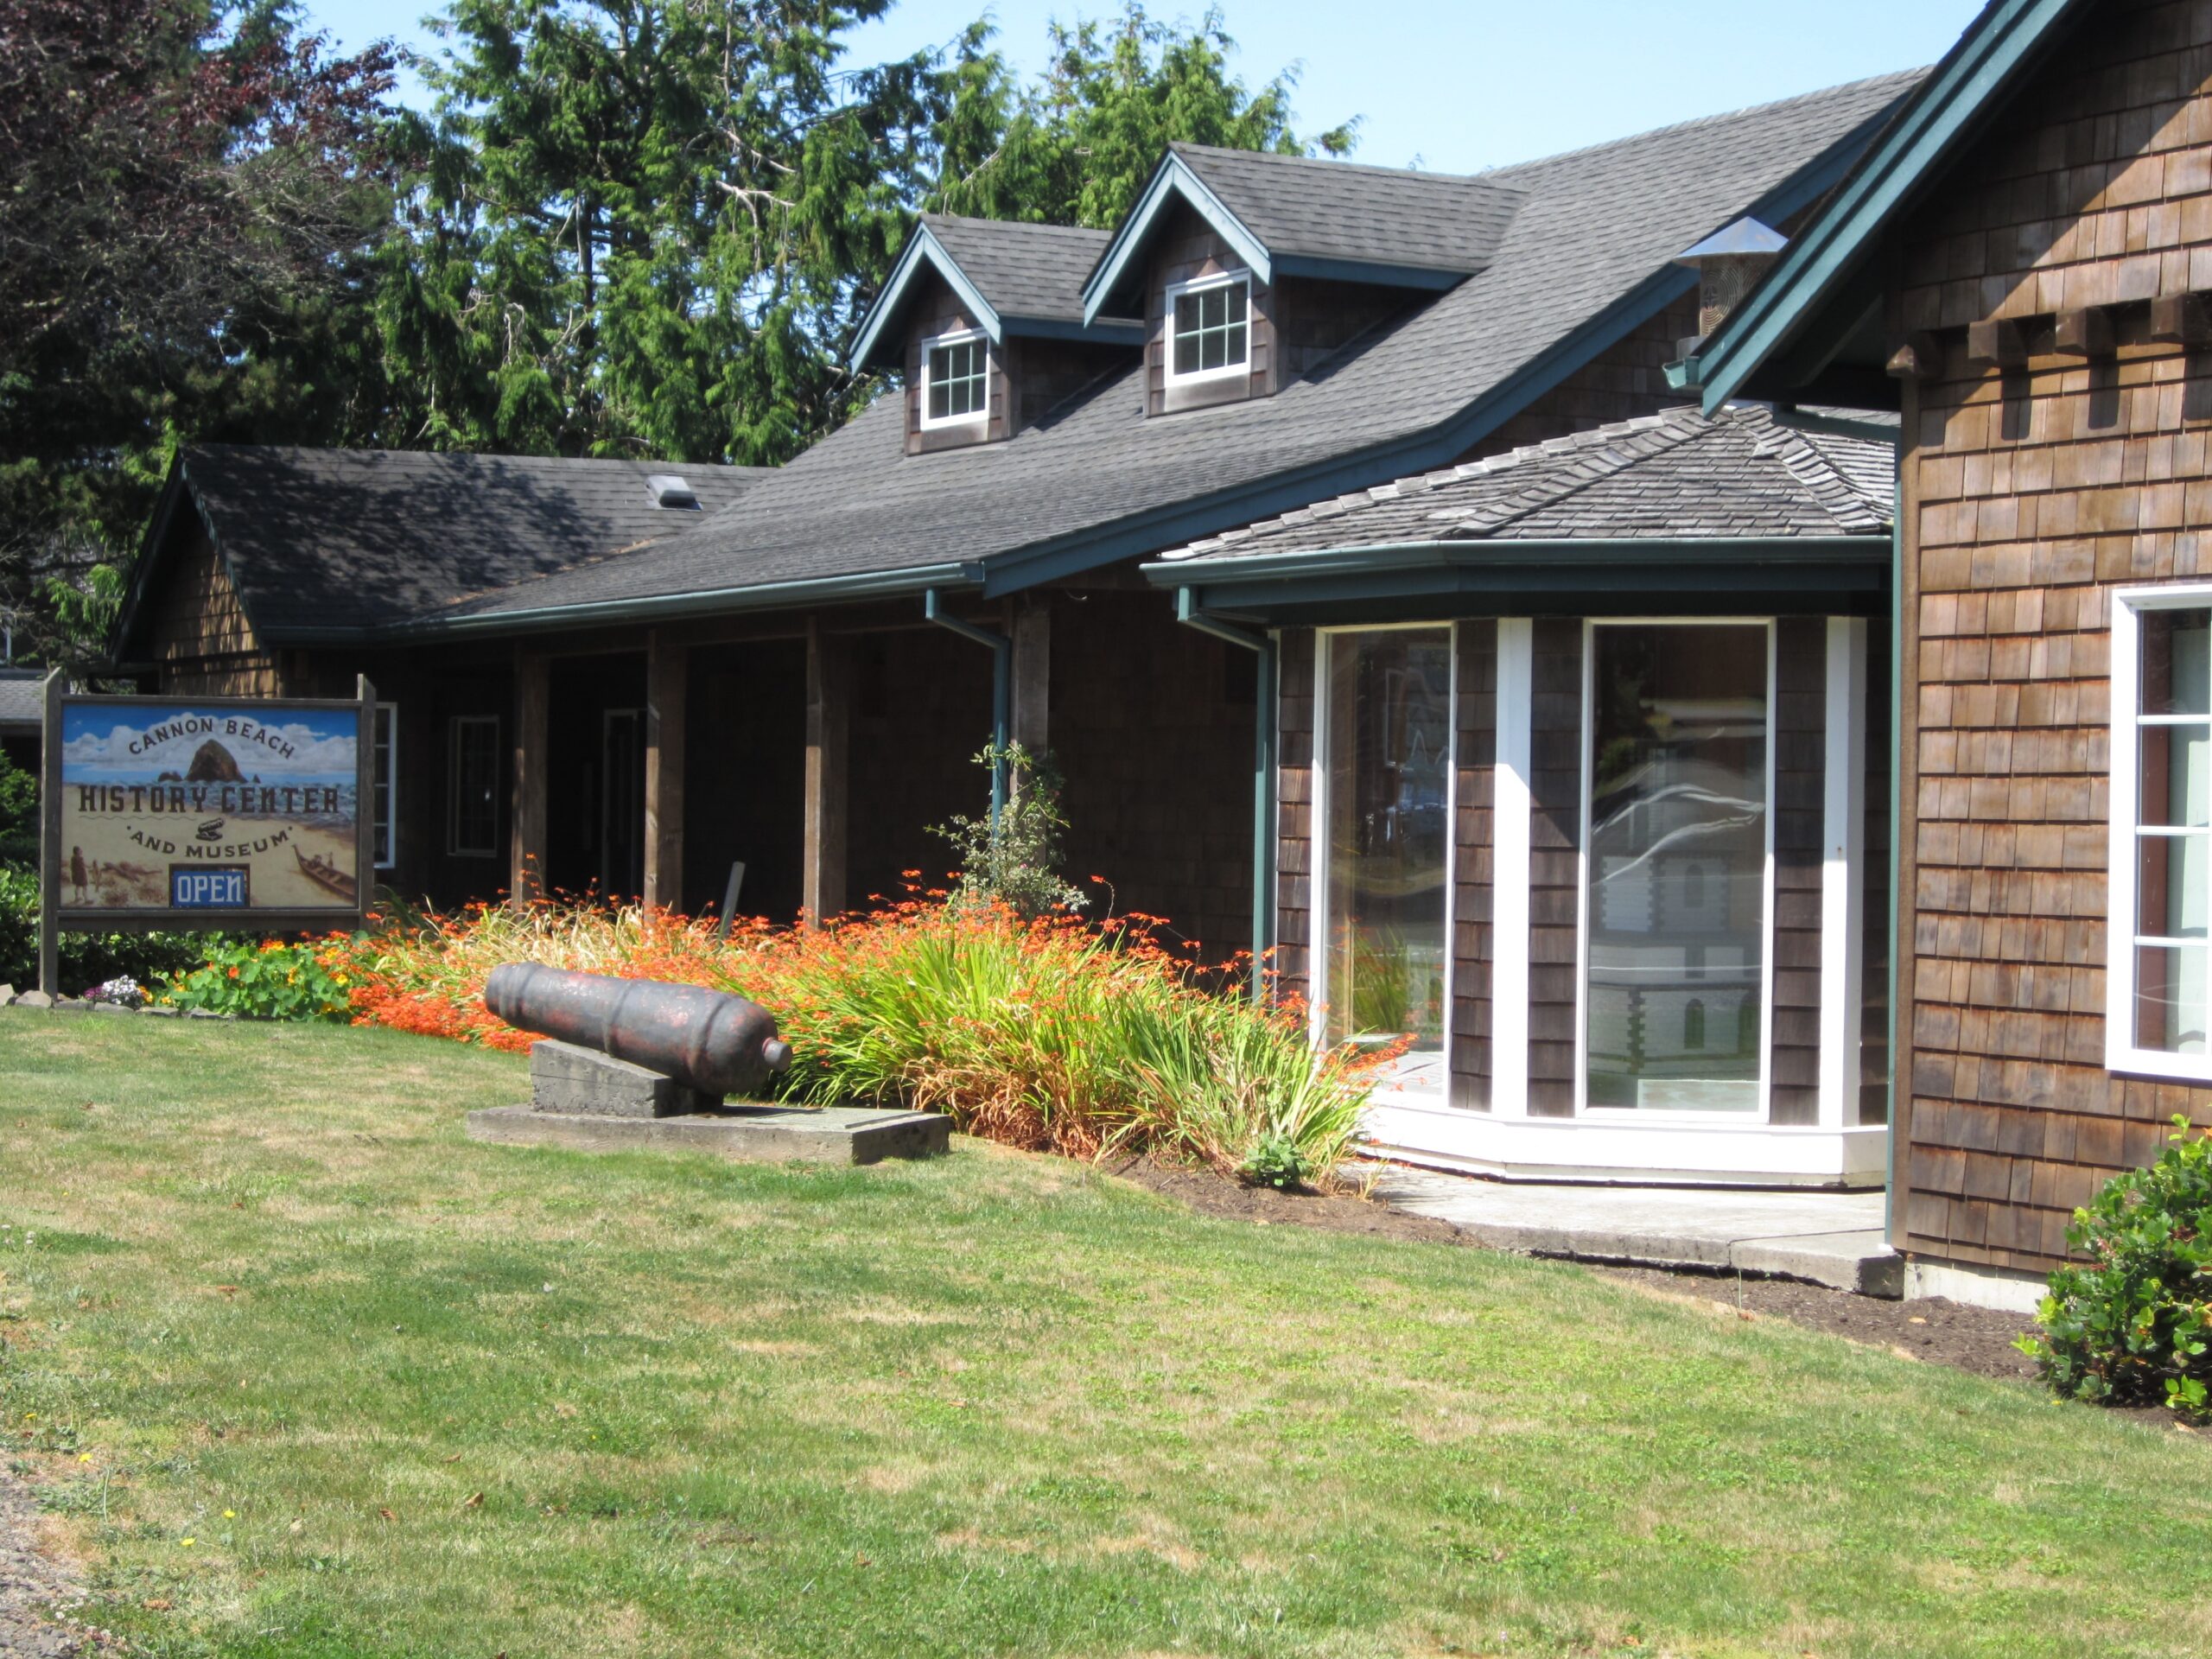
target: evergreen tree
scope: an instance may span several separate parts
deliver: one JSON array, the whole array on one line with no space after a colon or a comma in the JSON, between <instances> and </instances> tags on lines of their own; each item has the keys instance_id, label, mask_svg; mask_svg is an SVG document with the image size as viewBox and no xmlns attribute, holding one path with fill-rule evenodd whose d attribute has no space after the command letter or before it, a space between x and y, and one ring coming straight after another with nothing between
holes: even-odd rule
<instances>
[{"instance_id":1,"label":"evergreen tree","mask_svg":"<svg viewBox=\"0 0 2212 1659\"><path fill-rule=\"evenodd\" d=\"M1170 142L1183 142L1294 155L1349 153L1357 140L1357 118L1305 139L1291 125L1296 67L1284 69L1255 92L1227 73L1226 55L1234 48L1217 6L1189 30L1160 23L1131 0L1111 25L1090 20L1051 24L1052 59L1039 82L1016 92L1001 79L976 86L971 101L991 115L963 147L950 148L931 204L950 213L1111 229L1131 210ZM981 156L964 165L961 149Z\"/></svg>"}]
</instances>

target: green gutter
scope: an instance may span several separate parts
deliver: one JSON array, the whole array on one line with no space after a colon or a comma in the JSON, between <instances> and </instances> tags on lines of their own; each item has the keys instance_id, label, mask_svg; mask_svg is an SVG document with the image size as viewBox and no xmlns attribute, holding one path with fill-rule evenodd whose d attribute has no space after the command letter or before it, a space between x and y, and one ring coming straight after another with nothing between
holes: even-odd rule
<instances>
[{"instance_id":1,"label":"green gutter","mask_svg":"<svg viewBox=\"0 0 2212 1659\"><path fill-rule=\"evenodd\" d=\"M1201 582L1210 589L1283 578L1363 575L1467 565L1547 563L1671 566L1691 557L1726 563L1804 563L1825 555L1874 555L1890 548L1889 537L1864 535L1796 537L1440 539L1353 545L1306 552L1151 562L1138 568L1155 585L1185 587Z\"/></svg>"},{"instance_id":2,"label":"green gutter","mask_svg":"<svg viewBox=\"0 0 2212 1659\"><path fill-rule=\"evenodd\" d=\"M1683 365L1679 389L1701 388L1707 413L1725 404L1846 277L1893 215L1986 111L1990 104L2082 0L1994 0L1909 101L1904 111L1868 154L1863 165L1718 333L1710 348Z\"/></svg>"},{"instance_id":3,"label":"green gutter","mask_svg":"<svg viewBox=\"0 0 2212 1659\"><path fill-rule=\"evenodd\" d=\"M1008 791L1007 764L1005 756L1010 741L1012 639L1006 632L986 629L944 611L938 588L930 588L923 594L925 615L929 621L992 652L993 723L991 742L996 759L992 767L990 817L995 837L1003 815Z\"/></svg>"},{"instance_id":4,"label":"green gutter","mask_svg":"<svg viewBox=\"0 0 2212 1659\"><path fill-rule=\"evenodd\" d=\"M1255 632L1205 615L1198 607L1193 591L1185 586L1177 591L1177 621L1230 645L1256 653L1255 737L1253 823L1252 966L1249 992L1255 1003L1266 998L1265 957L1273 942L1274 904L1274 804L1277 742L1277 641L1273 635Z\"/></svg>"},{"instance_id":5,"label":"green gutter","mask_svg":"<svg viewBox=\"0 0 2212 1659\"><path fill-rule=\"evenodd\" d=\"M976 563L957 562L896 570L560 606L432 617L378 628L273 630L264 636L276 645L379 645L424 639L523 632L616 623L656 621L891 597L914 597L932 588L976 588L982 584L982 568Z\"/></svg>"}]
</instances>

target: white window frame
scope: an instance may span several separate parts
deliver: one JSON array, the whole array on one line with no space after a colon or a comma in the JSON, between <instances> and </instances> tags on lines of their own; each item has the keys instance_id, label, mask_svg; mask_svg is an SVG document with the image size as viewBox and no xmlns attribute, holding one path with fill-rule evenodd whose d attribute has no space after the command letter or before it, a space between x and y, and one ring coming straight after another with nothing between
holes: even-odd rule
<instances>
[{"instance_id":1,"label":"white window frame","mask_svg":"<svg viewBox=\"0 0 2212 1659\"><path fill-rule=\"evenodd\" d=\"M447 852L450 857L495 857L499 855L497 772L499 764L500 717L495 714L471 714L449 716L448 729ZM465 847L461 844L461 779L463 729L479 727L490 727L495 775L490 842L484 847Z\"/></svg>"},{"instance_id":2,"label":"white window frame","mask_svg":"<svg viewBox=\"0 0 2212 1659\"><path fill-rule=\"evenodd\" d=\"M1251 373L1253 311L1251 302L1252 277L1249 269L1216 273L1166 287L1163 328L1163 353L1166 385L1180 385L1215 381ZM1212 368L1179 372L1176 368L1176 302L1182 296L1236 286L1243 287L1246 296L1245 340L1246 355L1242 360Z\"/></svg>"},{"instance_id":3,"label":"white window frame","mask_svg":"<svg viewBox=\"0 0 2212 1659\"><path fill-rule=\"evenodd\" d=\"M922 340L918 418L921 429L934 430L973 426L988 422L992 359L988 334L982 330L965 327ZM982 402L975 410L938 417L931 416L931 359L938 351L969 343L982 344Z\"/></svg>"},{"instance_id":4,"label":"white window frame","mask_svg":"<svg viewBox=\"0 0 2212 1659\"><path fill-rule=\"evenodd\" d=\"M1770 1126L1774 1006L1777 788L1777 629L1774 616L1586 617L1583 619L1581 680L1580 845L1578 860L1574 1116L1579 1122L1711 1124L1717 1120L1740 1126ZM1587 1065L1592 787L1594 780L1594 645L1596 630L1606 626L1764 626L1766 636L1766 802L1764 867L1764 916L1759 1001L1758 1110L1754 1112L1591 1107L1587 1096Z\"/></svg>"},{"instance_id":5,"label":"white window frame","mask_svg":"<svg viewBox=\"0 0 2212 1659\"><path fill-rule=\"evenodd\" d=\"M397 703L381 701L375 705L372 734L372 789L381 788L384 799L384 811L376 813L373 793L370 805L376 833L381 836L382 848L373 864L378 869L392 869L397 863L399 722Z\"/></svg>"},{"instance_id":6,"label":"white window frame","mask_svg":"<svg viewBox=\"0 0 2212 1659\"><path fill-rule=\"evenodd\" d=\"M1459 647L1458 622L1429 620L1315 627L1313 760L1309 827L1312 890L1308 916L1310 978L1309 1039L1317 1049L1326 1049L1331 950L1328 942L1332 903L1330 878L1330 753L1331 641L1336 635L1443 630L1446 636L1449 671L1446 707L1450 709L1446 760L1444 1006L1442 1100L1450 1100L1453 1041L1456 1030L1458 848Z\"/></svg>"},{"instance_id":7,"label":"white window frame","mask_svg":"<svg viewBox=\"0 0 2212 1659\"><path fill-rule=\"evenodd\" d=\"M2146 724L2203 724L2196 716L2145 716L2141 710L2141 626L2143 613L2161 610L2212 609L2212 584L2200 582L2115 590L2110 595L2110 773L2107 943L2106 1066L2110 1071L2195 1082L2212 1081L2212 1053L2181 1054L2142 1047L2135 1039L2136 958L2139 876L2136 842L2139 829L2140 732Z\"/></svg>"}]
</instances>

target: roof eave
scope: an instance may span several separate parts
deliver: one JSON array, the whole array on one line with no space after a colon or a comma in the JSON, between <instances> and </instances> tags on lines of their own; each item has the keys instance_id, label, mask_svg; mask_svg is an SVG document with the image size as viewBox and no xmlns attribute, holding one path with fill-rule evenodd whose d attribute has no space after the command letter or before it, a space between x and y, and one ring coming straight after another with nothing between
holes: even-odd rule
<instances>
[{"instance_id":1,"label":"roof eave","mask_svg":"<svg viewBox=\"0 0 2212 1659\"><path fill-rule=\"evenodd\" d=\"M1474 264L1453 269L1346 257L1279 253L1272 260L1275 276L1368 283L1430 292L1446 292L1484 268Z\"/></svg>"},{"instance_id":2,"label":"roof eave","mask_svg":"<svg viewBox=\"0 0 2212 1659\"><path fill-rule=\"evenodd\" d=\"M1180 157L1171 151L1163 160L1137 205L1124 221L1084 286L1084 321L1087 325L1096 321L1111 297L1121 289L1149 238L1153 225L1178 196L1209 221L1263 285L1272 283L1273 260L1266 246Z\"/></svg>"},{"instance_id":3,"label":"roof eave","mask_svg":"<svg viewBox=\"0 0 2212 1659\"><path fill-rule=\"evenodd\" d=\"M910 302L909 288L925 264L944 280L994 344L1003 344L1002 320L925 223L918 221L913 233L886 285L863 318L849 357L855 370L865 371L883 365L877 361L878 351Z\"/></svg>"},{"instance_id":4,"label":"roof eave","mask_svg":"<svg viewBox=\"0 0 2212 1659\"><path fill-rule=\"evenodd\" d=\"M1826 211L1800 233L1792 247L1700 353L1688 359L1674 378L1681 390L1700 391L1708 413L1738 394L1758 365L1783 346L1840 285L1879 233L2030 62L2056 26L2081 7L2085 0L1995 0L1912 96Z\"/></svg>"},{"instance_id":5,"label":"roof eave","mask_svg":"<svg viewBox=\"0 0 2212 1659\"><path fill-rule=\"evenodd\" d=\"M1000 321L1005 337L1085 342L1112 345L1141 345L1146 325L1137 321L1104 318L1088 325L1077 317L1030 317L1002 315Z\"/></svg>"},{"instance_id":6,"label":"roof eave","mask_svg":"<svg viewBox=\"0 0 2212 1659\"><path fill-rule=\"evenodd\" d=\"M1280 554L1164 559L1141 563L1138 570L1155 587L1217 589L1283 579L1356 574L1382 575L1420 569L1541 562L1614 566L1670 564L1692 556L1734 567L1860 556L1886 563L1893 541L1887 531L1856 535L1740 537L1718 537L1519 538L1474 537L1366 543Z\"/></svg>"},{"instance_id":7,"label":"roof eave","mask_svg":"<svg viewBox=\"0 0 2212 1659\"><path fill-rule=\"evenodd\" d=\"M983 586L983 568L971 562L951 562L893 570L505 611L434 614L379 626L359 628L303 628L271 632L270 643L293 646L411 643L423 639L526 634L611 624L667 621L701 615L717 615L918 594L929 588L976 588Z\"/></svg>"}]
</instances>

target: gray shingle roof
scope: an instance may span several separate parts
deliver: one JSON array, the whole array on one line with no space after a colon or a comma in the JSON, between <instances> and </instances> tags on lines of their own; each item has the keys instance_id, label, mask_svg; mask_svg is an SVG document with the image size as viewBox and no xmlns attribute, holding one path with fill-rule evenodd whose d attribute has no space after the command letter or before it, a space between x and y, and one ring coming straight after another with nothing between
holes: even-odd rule
<instances>
[{"instance_id":1,"label":"gray shingle roof","mask_svg":"<svg viewBox=\"0 0 2212 1659\"><path fill-rule=\"evenodd\" d=\"M1292 256L1399 265L1472 275L1491 263L1525 194L1497 175L1452 175L1178 143L1170 148L1274 257Z\"/></svg>"},{"instance_id":2,"label":"gray shingle roof","mask_svg":"<svg viewBox=\"0 0 2212 1659\"><path fill-rule=\"evenodd\" d=\"M1269 397L1147 419L1139 366L1099 382L1010 441L906 456L901 399L888 396L754 488L744 503L645 551L536 580L455 607L435 621L525 626L528 613L880 575L971 561L1001 582L1019 581L1009 568L1071 570L1152 552L1326 493L1379 482L1463 452L1575 361L1570 353L1603 317L1628 327L1694 278L1669 263L1679 251L1782 190L1882 118L1917 79L1912 73L1880 78L1760 108L1709 118L1483 175L1526 194L1490 267Z\"/></svg>"},{"instance_id":3,"label":"gray shingle roof","mask_svg":"<svg viewBox=\"0 0 2212 1659\"><path fill-rule=\"evenodd\" d=\"M1395 481L1234 530L1163 555L1160 565L1205 569L1214 582L1242 559L1428 542L1757 538L1885 535L1891 529L1894 448L1880 442L1806 433L1779 424L1764 406L1732 407L1711 418L1688 407Z\"/></svg>"},{"instance_id":4,"label":"gray shingle roof","mask_svg":"<svg viewBox=\"0 0 2212 1659\"><path fill-rule=\"evenodd\" d=\"M1081 323L1084 308L1082 291L1085 279L1111 239L1111 232L1085 228L1019 223L929 213L921 221L1001 316Z\"/></svg>"},{"instance_id":5,"label":"gray shingle roof","mask_svg":"<svg viewBox=\"0 0 2212 1659\"><path fill-rule=\"evenodd\" d=\"M626 461L204 445L187 448L181 458L183 479L213 528L256 630L272 639L329 627L377 627L561 569L647 546L731 505L771 469ZM646 480L677 474L694 486L701 511L666 510L654 505Z\"/></svg>"},{"instance_id":6,"label":"gray shingle roof","mask_svg":"<svg viewBox=\"0 0 2212 1659\"><path fill-rule=\"evenodd\" d=\"M0 731L16 735L42 729L44 670L0 669Z\"/></svg>"}]
</instances>

